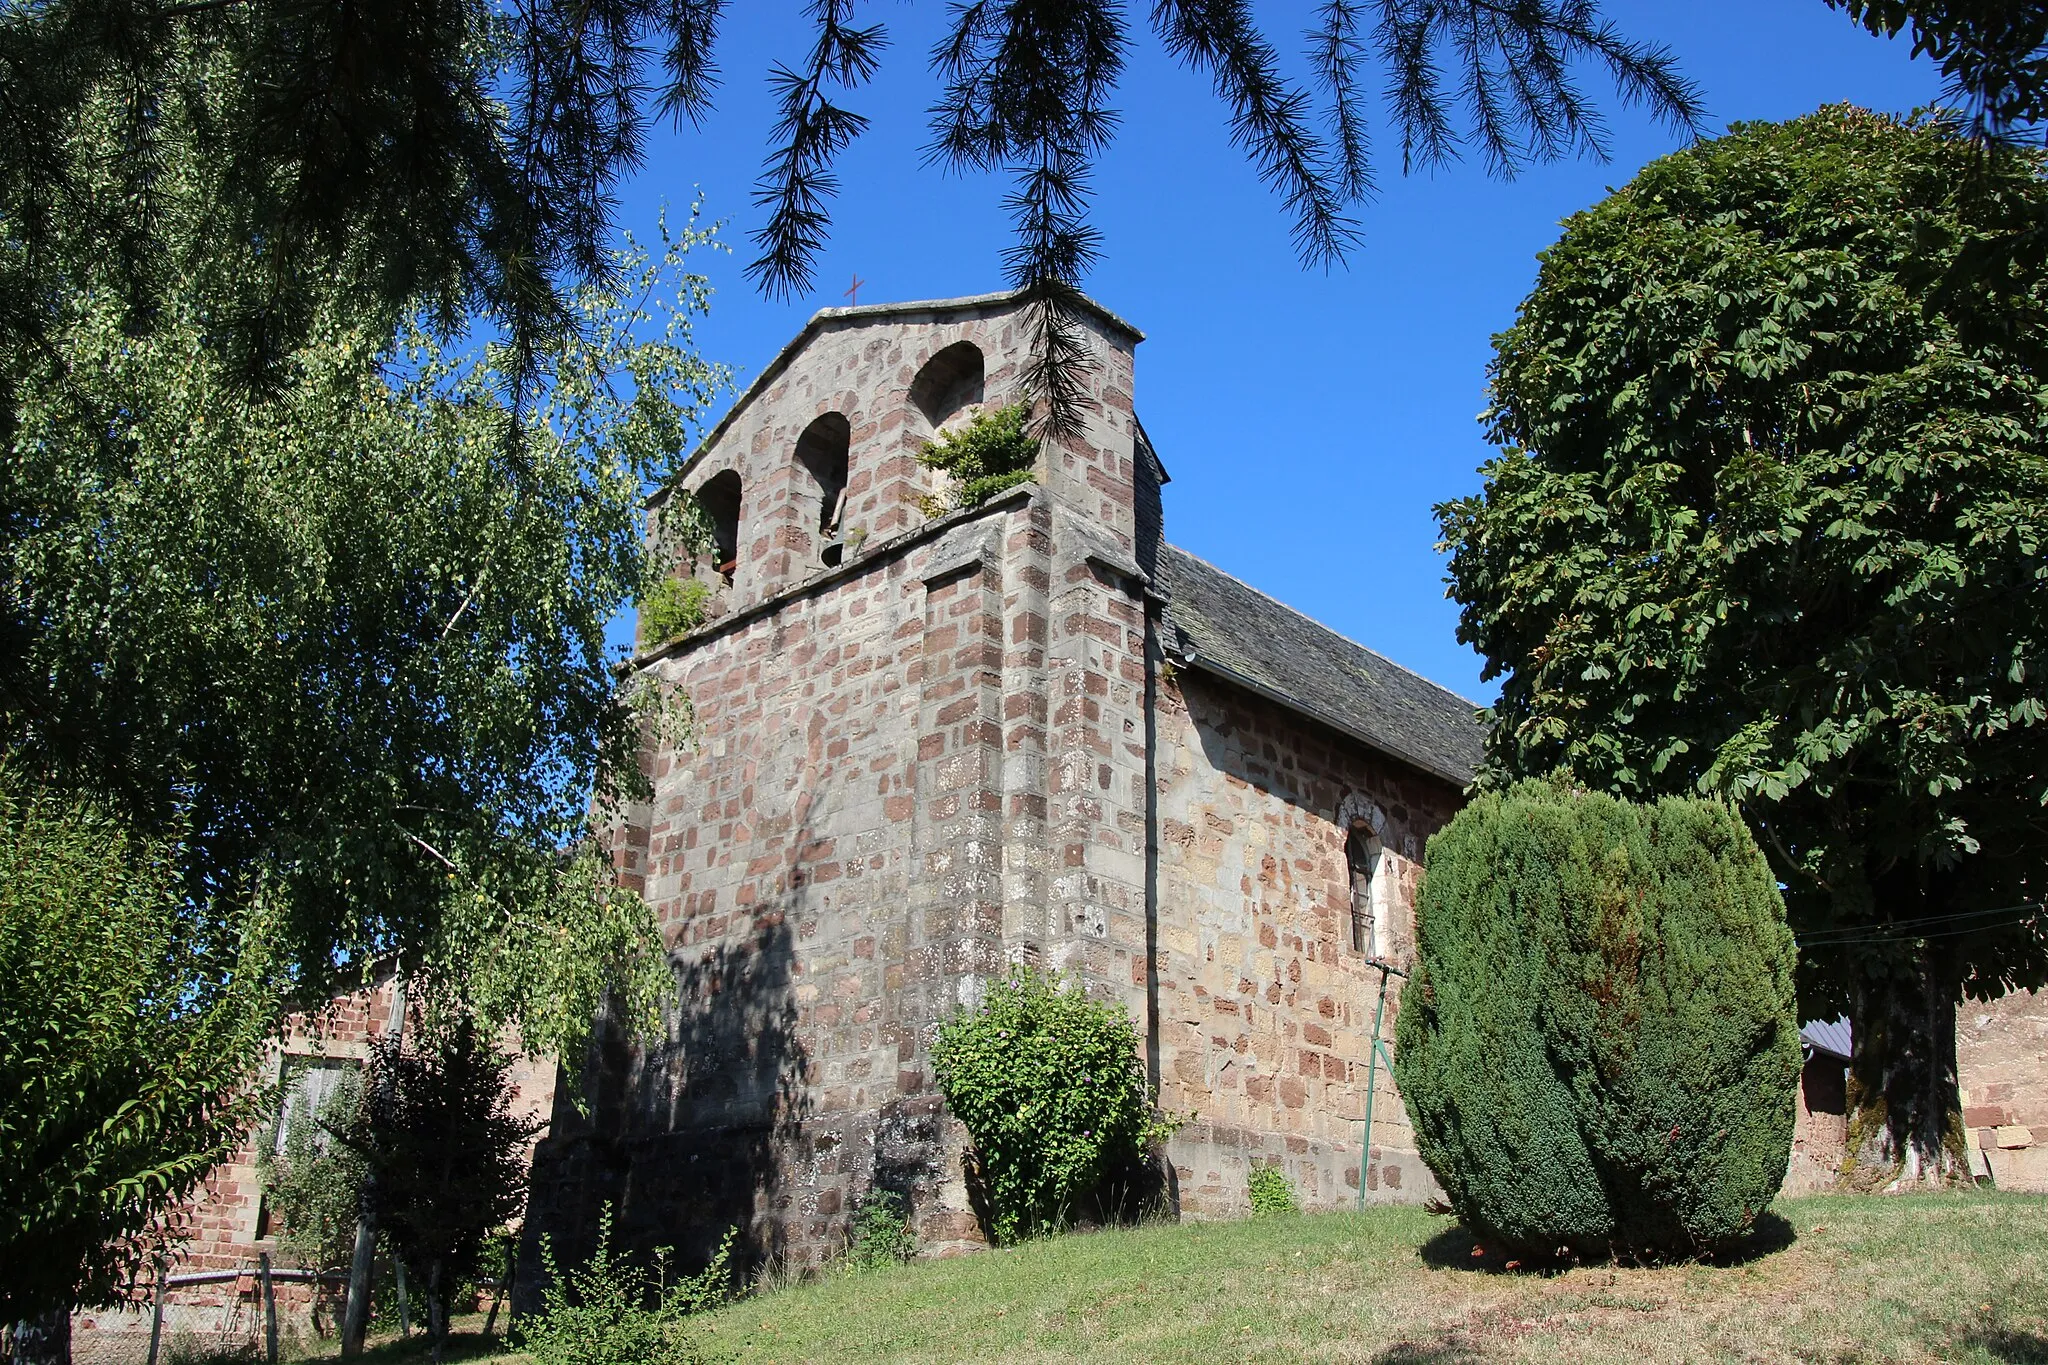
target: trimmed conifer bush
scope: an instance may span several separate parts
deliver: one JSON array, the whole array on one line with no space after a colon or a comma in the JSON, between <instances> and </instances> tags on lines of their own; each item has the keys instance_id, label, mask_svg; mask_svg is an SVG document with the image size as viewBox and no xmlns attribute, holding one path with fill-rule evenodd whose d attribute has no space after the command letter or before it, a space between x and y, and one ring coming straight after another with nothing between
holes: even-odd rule
<instances>
[{"instance_id":1,"label":"trimmed conifer bush","mask_svg":"<svg viewBox=\"0 0 2048 1365\"><path fill-rule=\"evenodd\" d=\"M1403 995L1394 1068L1423 1156L1466 1226L1483 1240L1525 1255L1700 1256L1725 1247L1748 1231L1778 1190L1787 1166L1800 1061L1793 980L1795 952L1777 885L1750 834L1728 806L1682 797L1641 806L1551 783L1525 782L1504 793L1482 793L1430 841L1417 913L1418 967Z\"/></svg>"}]
</instances>

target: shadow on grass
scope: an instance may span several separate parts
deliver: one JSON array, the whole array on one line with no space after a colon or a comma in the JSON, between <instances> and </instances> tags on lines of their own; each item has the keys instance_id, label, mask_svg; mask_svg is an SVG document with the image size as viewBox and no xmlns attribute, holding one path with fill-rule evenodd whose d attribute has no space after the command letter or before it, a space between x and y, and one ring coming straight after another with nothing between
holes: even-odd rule
<instances>
[{"instance_id":1,"label":"shadow on grass","mask_svg":"<svg viewBox=\"0 0 2048 1365\"><path fill-rule=\"evenodd\" d=\"M1400 1341L1372 1356L1372 1365L1478 1365L1485 1359L1457 1335L1453 1334L1430 1341Z\"/></svg>"},{"instance_id":2,"label":"shadow on grass","mask_svg":"<svg viewBox=\"0 0 2048 1365\"><path fill-rule=\"evenodd\" d=\"M1418 1250L1423 1263L1435 1269L1458 1269L1491 1274L1556 1274L1578 1265L1597 1264L1632 1266L1660 1263L1627 1256L1580 1258L1571 1256L1541 1257L1509 1252L1497 1246L1485 1245L1461 1224L1453 1224L1426 1241ZM1742 1239L1721 1251L1698 1259L1700 1263L1717 1266L1742 1266L1794 1246L1798 1237L1790 1222L1776 1213L1766 1211Z\"/></svg>"},{"instance_id":3,"label":"shadow on grass","mask_svg":"<svg viewBox=\"0 0 2048 1365\"><path fill-rule=\"evenodd\" d=\"M2034 1332L2004 1329L1989 1329L1967 1333L1959 1339L1959 1344L1975 1348L2008 1365L2048 1365L2048 1337Z\"/></svg>"},{"instance_id":4,"label":"shadow on grass","mask_svg":"<svg viewBox=\"0 0 2048 1365\"><path fill-rule=\"evenodd\" d=\"M408 1337L392 1337L366 1344L362 1353L354 1359L369 1365L408 1365L412 1362L432 1360L431 1340L423 1331ZM455 1362L496 1357L508 1354L513 1349L501 1333L484 1334L480 1331L451 1330L444 1344L443 1362Z\"/></svg>"}]
</instances>

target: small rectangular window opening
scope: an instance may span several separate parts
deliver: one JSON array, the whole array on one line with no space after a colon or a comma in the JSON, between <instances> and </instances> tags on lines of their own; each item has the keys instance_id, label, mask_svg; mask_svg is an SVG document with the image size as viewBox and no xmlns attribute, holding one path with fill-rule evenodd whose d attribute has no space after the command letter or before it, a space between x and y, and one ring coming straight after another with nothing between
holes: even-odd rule
<instances>
[{"instance_id":1,"label":"small rectangular window opening","mask_svg":"<svg viewBox=\"0 0 2048 1365\"><path fill-rule=\"evenodd\" d=\"M1366 829L1355 829L1349 832L1346 841L1346 860L1350 893L1350 950L1371 957L1374 947L1374 926L1371 901L1373 876L1378 860L1378 841Z\"/></svg>"}]
</instances>

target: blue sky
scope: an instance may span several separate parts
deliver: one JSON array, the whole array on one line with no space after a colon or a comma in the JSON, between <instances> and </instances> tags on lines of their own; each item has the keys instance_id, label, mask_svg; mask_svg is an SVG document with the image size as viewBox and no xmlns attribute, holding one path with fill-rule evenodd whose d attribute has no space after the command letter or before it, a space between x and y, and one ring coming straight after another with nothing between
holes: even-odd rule
<instances>
[{"instance_id":1,"label":"blue sky","mask_svg":"<svg viewBox=\"0 0 2048 1365\"><path fill-rule=\"evenodd\" d=\"M1141 27L1149 5L1127 6L1138 37L1119 96L1124 127L1097 171L1093 218L1106 240L1088 292L1148 333L1138 353L1136 405L1173 479L1165 492L1168 538L1337 630L1472 699L1492 701L1476 655L1455 640L1456 608L1446 600L1432 505L1475 490L1488 449L1478 428L1491 336L1508 325L1561 221L1679 144L1672 134L1619 103L1596 72L1584 76L1610 121L1613 160L1540 166L1504 185L1473 163L1405 180L1382 127L1381 197L1361 214L1365 242L1346 267L1327 273L1298 266L1280 207L1229 141L1226 116L1205 81L1169 60ZM841 187L816 295L783 305L761 298L741 275L758 215L749 202L773 117L765 75L774 61L798 62L807 39L797 0L753 0L731 7L719 54L725 85L702 131L658 131L645 164L621 192L620 225L644 230L664 202L679 210L698 191L735 251L693 260L718 290L698 338L705 356L736 366L743 386L818 307L835 306L857 272L862 303L964 295L1003 287L1000 253L1009 240L1001 180L952 177L922 164L935 85L925 59L945 14L936 0L870 0L862 15L887 24L892 39L879 78L849 101L873 123L840 163ZM1837 100L1902 111L1935 99L1939 75L1901 43L1871 39L1820 0L1723 0L1710 4L1609 0L1606 10L1628 34L1668 43L1703 90L1713 130L1737 120L1789 118ZM1296 62L1313 4L1258 4L1268 34Z\"/></svg>"}]
</instances>

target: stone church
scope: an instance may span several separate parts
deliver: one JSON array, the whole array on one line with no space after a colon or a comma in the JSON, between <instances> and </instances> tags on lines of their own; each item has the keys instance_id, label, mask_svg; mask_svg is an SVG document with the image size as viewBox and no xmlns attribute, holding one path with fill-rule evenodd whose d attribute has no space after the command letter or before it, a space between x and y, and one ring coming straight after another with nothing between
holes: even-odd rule
<instances>
[{"instance_id":1,"label":"stone church","mask_svg":"<svg viewBox=\"0 0 2048 1365\"><path fill-rule=\"evenodd\" d=\"M562 1101L536 1159L533 1226L578 1249L606 1202L629 1240L698 1246L737 1223L760 1250L806 1263L842 1248L850 1212L877 1187L906 1195L923 1246L941 1252L980 1240L963 1174L964 1132L946 1116L929 1064L934 1029L1017 961L1062 969L1131 1013L1164 1109L1194 1116L1170 1143L1164 1198L1189 1217L1242 1212L1252 1164L1280 1165L1309 1209L1423 1196L1433 1190L1384 1064L1372 1075L1372 1032L1386 974L1411 960L1413 899L1424 840L1455 812L1481 750L1474 706L1167 542L1159 493L1168 476L1133 407L1137 329L1093 303L1082 314L1091 355L1084 432L1042 452L1034 480L968 510L933 513L943 490L917 456L932 437L1019 397L1031 330L1020 299L1003 295L822 310L769 364L680 475L715 525L716 551L689 567L710 589L710 619L684 638L641 654L634 667L691 699L695 731L686 745L646 753L656 795L612 831L619 874L654 905L683 990L662 1042L600 1036L582 1110ZM1394 977L1381 1032L1391 1037L1400 981Z\"/></svg>"},{"instance_id":2,"label":"stone church","mask_svg":"<svg viewBox=\"0 0 2048 1365\"><path fill-rule=\"evenodd\" d=\"M689 743L645 753L656 796L610 832L619 875L655 905L681 990L659 1041L599 1028L578 1100L543 1058L520 1062L514 1108L553 1116L535 1155L525 1266L542 1232L562 1265L585 1257L604 1207L626 1240L701 1260L727 1227L743 1227L753 1253L809 1265L841 1251L852 1212L877 1188L905 1195L928 1253L979 1243L961 1132L935 1092L928 1053L935 1028L1016 961L1061 968L1132 1015L1163 1109L1194 1116L1171 1140L1157 1197L1188 1218L1243 1213L1253 1164L1279 1165L1309 1209L1435 1194L1387 1070L1369 1060L1382 986L1390 1039L1411 943L1422 844L1457 808L1481 749L1474 707L1165 541L1159 495L1168 475L1133 410L1136 329L1095 305L1083 316L1093 359L1084 433L1043 453L1033 481L969 510L932 515L944 491L917 457L928 440L1016 397L1030 333L1018 299L997 296L821 311L766 369L682 472L715 524L715 552L693 568L710 595L705 625L636 659L638 670L688 694L696 716ZM2002 1189L2048 1191L2048 992L2021 992L1961 1011L1957 1052L1973 1171ZM165 1330L230 1351L258 1349L260 1258L278 1255L257 1161L258 1130L182 1209ZM401 1019L389 978L289 1027L267 1063L285 1114ZM1811 1024L1787 1193L1832 1186L1844 1150L1846 1025ZM146 1359L151 1312L142 1293L126 1306L76 1315L74 1354L102 1365ZM290 1331L333 1330L342 1277L288 1270L279 1308Z\"/></svg>"}]
</instances>

